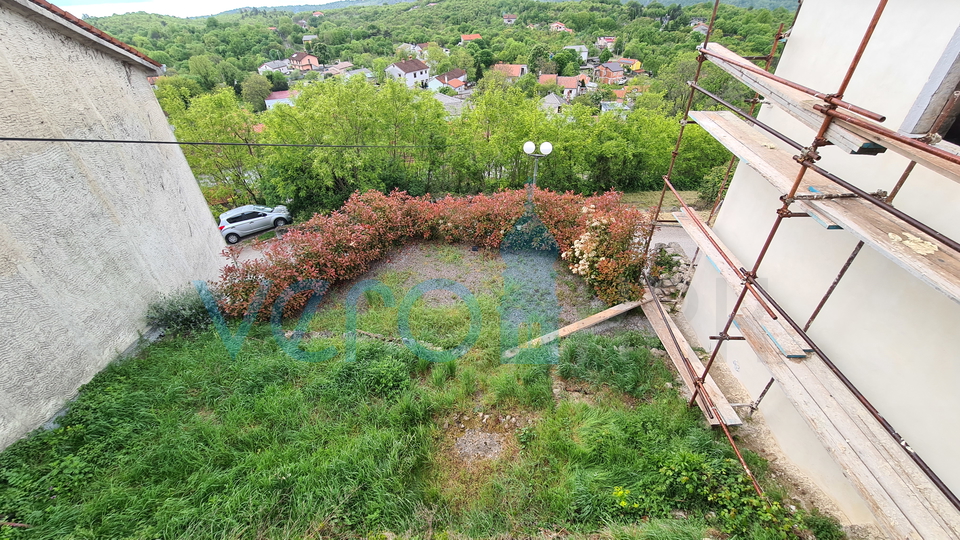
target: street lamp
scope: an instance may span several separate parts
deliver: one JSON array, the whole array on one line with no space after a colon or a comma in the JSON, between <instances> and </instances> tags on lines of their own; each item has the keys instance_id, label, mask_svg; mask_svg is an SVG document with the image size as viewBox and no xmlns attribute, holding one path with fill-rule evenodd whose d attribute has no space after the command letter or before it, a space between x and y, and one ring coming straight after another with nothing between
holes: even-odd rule
<instances>
[{"instance_id":1,"label":"street lamp","mask_svg":"<svg viewBox=\"0 0 960 540\"><path fill-rule=\"evenodd\" d=\"M542 157L549 155L553 149L553 145L549 142L544 142L540 144L539 153L536 152L537 149L535 143L531 141L527 141L523 146L523 151L534 158L534 166L533 179L528 188L528 203L532 203L534 188L536 184L538 160Z\"/></svg>"}]
</instances>

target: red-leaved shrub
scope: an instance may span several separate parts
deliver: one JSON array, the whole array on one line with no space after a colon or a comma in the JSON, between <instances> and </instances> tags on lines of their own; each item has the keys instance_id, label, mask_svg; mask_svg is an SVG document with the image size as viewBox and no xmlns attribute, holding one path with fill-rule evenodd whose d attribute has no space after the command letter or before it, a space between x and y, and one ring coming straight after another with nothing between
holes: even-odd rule
<instances>
[{"instance_id":1,"label":"red-leaved shrub","mask_svg":"<svg viewBox=\"0 0 960 540\"><path fill-rule=\"evenodd\" d=\"M320 279L330 284L359 277L389 249L414 238L439 239L453 243L468 242L490 249L499 249L506 233L524 213L525 190L516 190L462 197L446 197L434 200L430 196L416 197L396 191L388 195L375 191L353 194L340 210L326 215L319 214L268 243L260 244L264 257L225 266L216 287L224 312L233 317L244 316L259 286L270 284L260 318L267 318L274 303L288 287L304 279ZM638 298L642 291L640 279L644 264L643 245L652 224L649 216L636 208L621 204L619 194L611 192L591 197L536 189L534 200L537 216L552 234L571 270L583 277L601 299L610 304ZM309 293L298 293L286 298L285 314L299 311L309 298Z\"/></svg>"}]
</instances>

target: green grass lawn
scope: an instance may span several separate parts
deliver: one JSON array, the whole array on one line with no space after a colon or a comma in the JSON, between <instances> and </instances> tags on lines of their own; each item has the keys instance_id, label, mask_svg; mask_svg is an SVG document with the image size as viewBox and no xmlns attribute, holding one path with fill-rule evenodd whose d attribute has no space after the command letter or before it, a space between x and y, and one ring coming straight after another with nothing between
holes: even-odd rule
<instances>
[{"instance_id":1,"label":"green grass lawn","mask_svg":"<svg viewBox=\"0 0 960 540\"><path fill-rule=\"evenodd\" d=\"M654 191L623 193L622 202L640 207L645 209L656 206L659 200L661 191ZM687 204L698 209L700 209L697 205L699 195L697 191L679 191L680 195ZM664 196L663 207L667 209L680 205L673 193L668 189ZM705 209L709 210L709 207Z\"/></svg>"},{"instance_id":2,"label":"green grass lawn","mask_svg":"<svg viewBox=\"0 0 960 540\"><path fill-rule=\"evenodd\" d=\"M687 408L670 371L648 351L660 342L631 331L612 337L581 335L565 340L557 365L502 365L499 359L498 294L494 286L477 295L484 321L476 347L454 361L434 364L419 358L401 344L360 337L354 362L343 362L345 308L333 301L312 319L307 351L335 346L341 353L330 361L313 363L294 360L280 349L268 325L255 325L234 360L211 328L187 337L167 337L133 358L110 366L86 385L56 429L37 432L0 453L0 520L29 524L29 529L0 526L0 538L384 538L386 532L417 538L520 537L558 533L574 537L676 539L793 537L793 524L837 532L832 521L786 512L778 502L757 497L724 439L705 427L699 410ZM466 336L468 312L462 301L429 308L421 299L411 311L411 329L418 340L451 348ZM370 294L357 326L371 333L397 338L397 311ZM500 458L472 461L457 453L456 443L466 429L489 433L501 442ZM380 276L398 299L405 293L402 275ZM766 464L748 451L751 468L763 478ZM439 256L456 261L456 253L440 250Z\"/></svg>"}]
</instances>

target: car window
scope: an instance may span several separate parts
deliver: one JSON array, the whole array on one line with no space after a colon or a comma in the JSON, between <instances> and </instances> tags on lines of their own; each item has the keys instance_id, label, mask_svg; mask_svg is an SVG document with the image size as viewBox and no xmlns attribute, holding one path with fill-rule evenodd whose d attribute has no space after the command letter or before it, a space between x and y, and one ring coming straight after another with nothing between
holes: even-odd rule
<instances>
[{"instance_id":1,"label":"car window","mask_svg":"<svg viewBox=\"0 0 960 540\"><path fill-rule=\"evenodd\" d=\"M251 219L257 216L258 213L254 212L246 212L233 217L227 218L227 222L232 224Z\"/></svg>"}]
</instances>

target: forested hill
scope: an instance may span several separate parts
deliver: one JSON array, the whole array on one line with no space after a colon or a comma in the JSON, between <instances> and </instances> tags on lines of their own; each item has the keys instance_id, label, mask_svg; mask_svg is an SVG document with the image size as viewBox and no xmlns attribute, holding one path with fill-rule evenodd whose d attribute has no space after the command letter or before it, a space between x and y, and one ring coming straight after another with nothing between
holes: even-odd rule
<instances>
[{"instance_id":1,"label":"forested hill","mask_svg":"<svg viewBox=\"0 0 960 540\"><path fill-rule=\"evenodd\" d=\"M416 0L342 0L321 4L296 5L256 8L261 11L287 11L295 13L304 12L312 12L320 10L326 10L349 7L392 4L411 2ZM798 0L722 0L722 3L739 7L758 9L774 9L781 7L788 9L796 9ZM217 16L223 15L238 14L255 9L248 6L219 13ZM686 6L702 3L701 0L679 0L670 3ZM547 2L560 2L568 0L539 0ZM642 3L649 4L649 0Z\"/></svg>"},{"instance_id":2,"label":"forested hill","mask_svg":"<svg viewBox=\"0 0 960 540\"><path fill-rule=\"evenodd\" d=\"M458 67L474 72L478 59L487 67L496 61L534 64L531 60L545 53L549 58L569 45L586 45L593 57L600 53L594 45L598 36L616 36L613 54L641 60L646 70L654 75L680 53L693 51L703 36L692 29L691 22L708 19L712 5L705 3L684 7L651 3L645 6L634 0L622 4L617 0L586 0L548 3L530 0L419 0L413 3L325 9L322 16L313 16L314 11L262 11L255 8L241 13L196 19L185 19L142 12L87 19L91 24L132 45L168 67L169 73L194 77L208 90L220 82L240 81L265 61L289 57L294 52L308 50L324 63L342 60L378 71L398 58L398 46L404 43L431 43L454 50L447 62L429 63L436 69ZM718 15L716 39L748 55L765 54L779 22L789 25L794 11L783 7L773 10L740 8L722 4ZM481 33L478 50L456 47L462 34ZM571 32L549 32L550 23L562 21ZM509 12L519 17L514 25L505 25L502 16ZM303 39L306 34L319 36L306 44Z\"/></svg>"}]
</instances>

